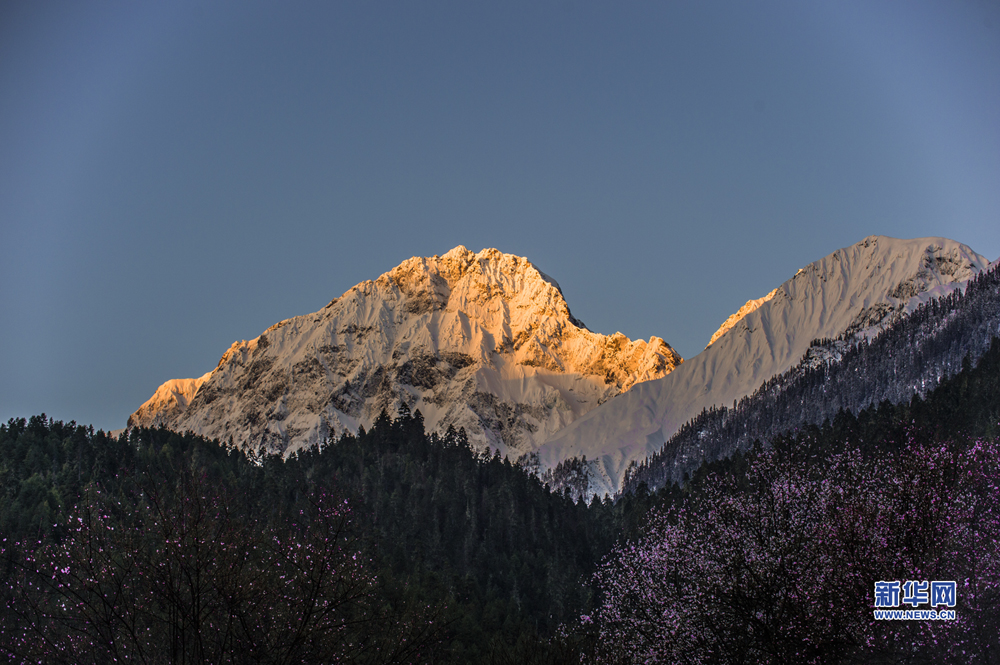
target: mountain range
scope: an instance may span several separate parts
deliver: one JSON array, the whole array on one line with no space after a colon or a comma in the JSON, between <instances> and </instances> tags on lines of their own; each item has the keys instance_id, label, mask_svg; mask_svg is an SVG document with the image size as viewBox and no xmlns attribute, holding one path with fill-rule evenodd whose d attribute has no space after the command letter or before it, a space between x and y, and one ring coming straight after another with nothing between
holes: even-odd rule
<instances>
[{"instance_id":1,"label":"mountain range","mask_svg":"<svg viewBox=\"0 0 1000 665\"><path fill-rule=\"evenodd\" d=\"M810 264L763 297L753 299L723 323L700 354L685 361L659 336L646 341L592 332L572 315L557 282L525 259L487 248L476 254L460 246L441 256L409 259L373 281L361 282L317 312L276 323L253 340L236 342L223 355L216 368L198 378L167 381L129 419L129 426L161 426L200 434L254 450L287 455L371 425L382 411L419 410L429 432L464 428L473 447L491 449L549 472L567 460L586 457L590 493L617 493L629 466L657 452L684 424L707 409L734 404L802 361L827 362L843 349L869 339L934 298L950 294L991 265L967 246L944 238L896 239L874 235Z\"/></svg>"}]
</instances>

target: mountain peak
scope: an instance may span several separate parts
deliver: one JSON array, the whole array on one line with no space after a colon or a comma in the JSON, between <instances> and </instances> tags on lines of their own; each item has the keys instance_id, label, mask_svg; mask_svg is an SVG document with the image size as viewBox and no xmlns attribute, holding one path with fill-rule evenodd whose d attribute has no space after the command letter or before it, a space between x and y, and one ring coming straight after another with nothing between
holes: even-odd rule
<instances>
[{"instance_id":1,"label":"mountain peak","mask_svg":"<svg viewBox=\"0 0 1000 665\"><path fill-rule=\"evenodd\" d=\"M660 338L634 342L620 333L608 336L591 332L571 314L558 284L526 259L491 248L475 253L460 245L441 256L409 258L374 280L359 283L316 313L281 321L250 342L235 343L187 401L166 412L153 398L130 417L130 424L158 423L269 450L290 451L370 424L383 408L393 412L402 404L421 411L430 430L465 427L473 443L519 454L532 451L541 440L609 398L643 381L664 376L683 360Z\"/></svg>"}]
</instances>

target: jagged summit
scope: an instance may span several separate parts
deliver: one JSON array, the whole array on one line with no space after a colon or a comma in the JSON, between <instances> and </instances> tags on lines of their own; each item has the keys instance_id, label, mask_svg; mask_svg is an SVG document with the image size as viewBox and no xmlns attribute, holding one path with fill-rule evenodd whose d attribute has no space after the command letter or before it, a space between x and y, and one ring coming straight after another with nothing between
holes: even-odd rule
<instances>
[{"instance_id":1,"label":"jagged summit","mask_svg":"<svg viewBox=\"0 0 1000 665\"><path fill-rule=\"evenodd\" d=\"M128 419L130 425L160 425L228 440L257 449L288 452L370 424L384 408L393 414L401 403L422 412L428 429L442 431L450 425L466 428L473 443L518 455L532 451L541 441L605 401L640 382L665 376L682 360L661 338L633 342L620 333L608 336L594 333L573 317L558 284L525 259L488 248L475 254L461 245L441 256L411 258L372 281L361 282L315 313L278 322L252 341L234 343L213 371L198 379L168 381Z\"/></svg>"}]
</instances>

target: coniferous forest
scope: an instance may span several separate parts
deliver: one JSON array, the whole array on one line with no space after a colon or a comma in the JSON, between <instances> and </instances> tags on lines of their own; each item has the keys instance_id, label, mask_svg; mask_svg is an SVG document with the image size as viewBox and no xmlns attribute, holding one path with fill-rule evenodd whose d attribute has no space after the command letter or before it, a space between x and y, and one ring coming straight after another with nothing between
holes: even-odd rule
<instances>
[{"instance_id":1,"label":"coniferous forest","mask_svg":"<svg viewBox=\"0 0 1000 665\"><path fill-rule=\"evenodd\" d=\"M570 623L593 603L592 588L582 583L613 544L625 505L596 500L589 505L549 491L535 478L504 459L472 452L463 432L426 436L419 413L380 418L371 429L290 459L252 457L198 437L164 430L134 429L117 439L85 427L37 416L0 425L0 529L3 535L4 618L0 640L9 657L27 662L364 662L520 662L527 658L550 663L581 648L583 635L552 641L560 625Z\"/></svg>"},{"instance_id":2,"label":"coniferous forest","mask_svg":"<svg viewBox=\"0 0 1000 665\"><path fill-rule=\"evenodd\" d=\"M0 424L0 648L11 663L138 663L559 663L1000 662L1000 447L996 438L1000 392L1000 342L982 355L922 397L900 404L883 403L772 438L697 469L684 484L664 484L653 493L644 482L615 500L574 501L569 491L554 492L509 460L472 451L462 431L427 435L419 412L380 417L371 429L290 458L254 457L196 436L159 429L132 429L118 438L41 415ZM873 584L882 580L955 580L955 621L874 621Z\"/></svg>"}]
</instances>

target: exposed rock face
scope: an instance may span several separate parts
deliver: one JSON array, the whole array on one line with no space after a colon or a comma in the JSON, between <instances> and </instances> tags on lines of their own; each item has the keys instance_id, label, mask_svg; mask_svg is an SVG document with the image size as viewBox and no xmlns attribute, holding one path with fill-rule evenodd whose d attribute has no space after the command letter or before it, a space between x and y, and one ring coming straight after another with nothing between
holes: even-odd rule
<instances>
[{"instance_id":1,"label":"exposed rock face","mask_svg":"<svg viewBox=\"0 0 1000 665\"><path fill-rule=\"evenodd\" d=\"M571 314L557 283L524 259L488 248L476 254L460 246L441 257L412 258L375 280L360 283L316 313L281 321L250 342L234 342L215 370L198 379L168 381L128 419L130 425L162 425L181 431L187 430L258 450L287 453L372 423L384 408L393 415L401 404L422 412L428 430L443 432L448 426L464 427L474 445L492 447L513 458L534 450L540 443L599 404L640 382L665 376L683 359L660 338L633 342L620 333L608 336L591 332Z\"/></svg>"}]
</instances>

